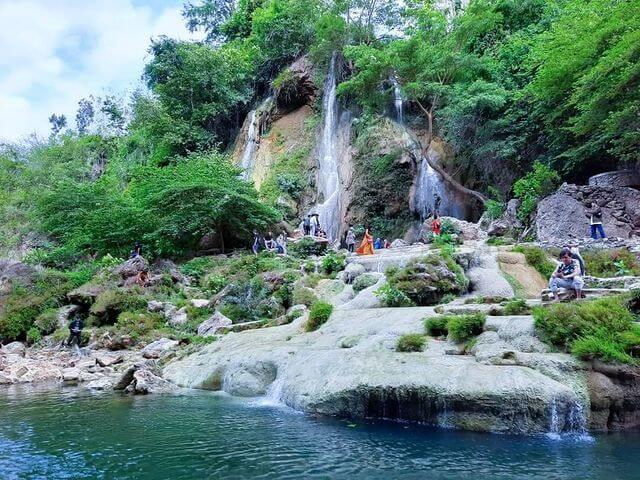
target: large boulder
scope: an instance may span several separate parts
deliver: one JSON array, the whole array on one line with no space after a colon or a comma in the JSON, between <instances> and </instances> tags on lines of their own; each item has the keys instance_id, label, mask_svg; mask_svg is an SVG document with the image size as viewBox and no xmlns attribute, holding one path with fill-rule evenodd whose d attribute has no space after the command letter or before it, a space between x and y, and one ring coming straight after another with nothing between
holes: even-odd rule
<instances>
[{"instance_id":1,"label":"large boulder","mask_svg":"<svg viewBox=\"0 0 640 480\"><path fill-rule=\"evenodd\" d=\"M0 295L8 293L9 290L12 284L18 284L24 286L28 286L32 284L35 278L36 271L33 267L17 261L4 259L0 259Z\"/></svg>"},{"instance_id":2,"label":"large boulder","mask_svg":"<svg viewBox=\"0 0 640 480\"><path fill-rule=\"evenodd\" d=\"M169 382L151 372L150 370L144 369L138 369L133 374L133 378L131 382L125 390L127 393L140 394L150 394L169 393L174 391L178 388Z\"/></svg>"},{"instance_id":3,"label":"large boulder","mask_svg":"<svg viewBox=\"0 0 640 480\"><path fill-rule=\"evenodd\" d=\"M590 236L589 219L586 214L586 210L594 202L601 207L603 215L603 226L608 237L618 237L626 239L637 234L640 228L640 191L631 188L623 187L616 188L610 187L582 186L563 184L557 192L543 199L539 202L535 219L536 232L538 240L558 243L573 239L582 239Z\"/></svg>"},{"instance_id":4,"label":"large boulder","mask_svg":"<svg viewBox=\"0 0 640 480\"><path fill-rule=\"evenodd\" d=\"M166 356L177 348L179 344L179 341L167 338L163 338L149 344L143 348L142 352L142 356L147 359L157 359Z\"/></svg>"},{"instance_id":5,"label":"large boulder","mask_svg":"<svg viewBox=\"0 0 640 480\"><path fill-rule=\"evenodd\" d=\"M212 336L217 334L221 330L225 328L229 327L233 324L232 320L228 318L218 311L216 311L210 318L201 323L198 327L197 331L198 335L203 336Z\"/></svg>"},{"instance_id":6,"label":"large boulder","mask_svg":"<svg viewBox=\"0 0 640 480\"><path fill-rule=\"evenodd\" d=\"M138 276L140 273L149 271L149 264L142 256L138 255L125 261L125 262L115 268L114 273L120 276L125 281L130 278Z\"/></svg>"}]
</instances>

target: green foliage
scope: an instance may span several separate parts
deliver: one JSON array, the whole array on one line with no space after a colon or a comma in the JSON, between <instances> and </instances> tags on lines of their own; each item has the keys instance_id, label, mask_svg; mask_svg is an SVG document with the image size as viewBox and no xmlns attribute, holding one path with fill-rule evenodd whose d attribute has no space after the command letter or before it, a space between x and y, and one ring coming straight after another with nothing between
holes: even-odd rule
<instances>
[{"instance_id":1,"label":"green foliage","mask_svg":"<svg viewBox=\"0 0 640 480\"><path fill-rule=\"evenodd\" d=\"M501 217L505 210L505 203L495 200L491 199L485 203L485 212L488 218L493 220Z\"/></svg>"},{"instance_id":2,"label":"green foliage","mask_svg":"<svg viewBox=\"0 0 640 480\"><path fill-rule=\"evenodd\" d=\"M26 336L27 343L31 345L37 343L42 339L42 335L38 328L34 327L32 327L27 331Z\"/></svg>"},{"instance_id":3,"label":"green foliage","mask_svg":"<svg viewBox=\"0 0 640 480\"><path fill-rule=\"evenodd\" d=\"M425 336L420 334L404 334L398 338L396 345L396 352L420 352L424 350L426 342Z\"/></svg>"},{"instance_id":4,"label":"green foliage","mask_svg":"<svg viewBox=\"0 0 640 480\"><path fill-rule=\"evenodd\" d=\"M392 288L392 293L396 290L400 291L414 303L418 305L436 305L446 294L458 294L467 290L468 282L461 267L457 265L451 256L431 254L421 259L412 261L405 267L396 271L387 272L388 283Z\"/></svg>"},{"instance_id":5,"label":"green foliage","mask_svg":"<svg viewBox=\"0 0 640 480\"><path fill-rule=\"evenodd\" d=\"M555 264L549 260L547 253L542 248L535 246L519 245L513 248L513 251L524 254L527 263L540 273L545 278L550 278L556 268Z\"/></svg>"},{"instance_id":6,"label":"green foliage","mask_svg":"<svg viewBox=\"0 0 640 480\"><path fill-rule=\"evenodd\" d=\"M629 275L640 275L640 262L635 254L625 249L614 249L610 250L600 250L586 251L582 253L589 275L593 276L606 278Z\"/></svg>"},{"instance_id":7,"label":"green foliage","mask_svg":"<svg viewBox=\"0 0 640 480\"><path fill-rule=\"evenodd\" d=\"M425 319L425 330L429 336L444 336L448 334L448 329L447 325L449 318L448 316L439 316L435 317L430 317Z\"/></svg>"},{"instance_id":8,"label":"green foliage","mask_svg":"<svg viewBox=\"0 0 640 480\"><path fill-rule=\"evenodd\" d=\"M636 362L630 357L637 354L637 327L634 323L636 317L629 309L629 298L619 297L607 297L587 302L576 302L564 304L555 304L545 308L540 307L533 310L536 327L541 333L544 340L560 348L570 351L581 358L600 358L606 361L611 361L615 360L626 363Z\"/></svg>"},{"instance_id":9,"label":"green foliage","mask_svg":"<svg viewBox=\"0 0 640 480\"><path fill-rule=\"evenodd\" d=\"M469 314L465 315L452 315L446 316L448 334L455 342L462 342L467 340L482 333L486 318L486 314Z\"/></svg>"},{"instance_id":10,"label":"green foliage","mask_svg":"<svg viewBox=\"0 0 640 480\"><path fill-rule=\"evenodd\" d=\"M316 330L329 319L333 310L333 306L326 302L322 301L318 301L311 306L308 319L305 325L305 331L310 332Z\"/></svg>"},{"instance_id":11,"label":"green foliage","mask_svg":"<svg viewBox=\"0 0 640 480\"><path fill-rule=\"evenodd\" d=\"M524 222L529 222L531 215L536 211L539 200L555 191L560 182L560 178L557 172L541 162L536 162L533 166L533 170L515 183L513 189L515 197L522 200L517 213L518 218Z\"/></svg>"},{"instance_id":12,"label":"green foliage","mask_svg":"<svg viewBox=\"0 0 640 480\"><path fill-rule=\"evenodd\" d=\"M146 310L147 304L147 299L142 295L144 294L139 287L129 289L119 288L106 290L98 295L90 309L90 313L100 319L100 324L111 324L115 323L120 313L125 312L137 313Z\"/></svg>"},{"instance_id":13,"label":"green foliage","mask_svg":"<svg viewBox=\"0 0 640 480\"><path fill-rule=\"evenodd\" d=\"M34 325L41 333L46 335L52 333L58 326L58 308L51 308L44 311L37 316L34 322Z\"/></svg>"},{"instance_id":14,"label":"green foliage","mask_svg":"<svg viewBox=\"0 0 640 480\"><path fill-rule=\"evenodd\" d=\"M201 238L207 234L216 233L228 242L242 242L251 237L252 228L262 229L279 218L273 210L259 202L255 190L239 178L237 169L220 155L210 154L201 156L193 156L187 161L167 167L139 167L132 172L132 178L126 190L121 190L108 175L93 183L82 184L62 182L44 196L38 206L37 215L45 232L80 250L126 254L133 239L142 239L152 254L177 256L195 250Z\"/></svg>"},{"instance_id":15,"label":"green foliage","mask_svg":"<svg viewBox=\"0 0 640 480\"><path fill-rule=\"evenodd\" d=\"M322 271L326 274L330 274L339 272L345 268L346 259L345 255L331 251L330 251L322 258L321 263Z\"/></svg>"},{"instance_id":16,"label":"green foliage","mask_svg":"<svg viewBox=\"0 0 640 480\"><path fill-rule=\"evenodd\" d=\"M503 305L502 310L503 315L525 315L530 313L530 309L525 300L520 298L516 298L508 301Z\"/></svg>"},{"instance_id":17,"label":"green foliage","mask_svg":"<svg viewBox=\"0 0 640 480\"><path fill-rule=\"evenodd\" d=\"M206 290L211 294L215 294L219 292L228 284L228 280L222 275L218 273L212 273L207 275L202 279L201 284L202 288Z\"/></svg>"},{"instance_id":18,"label":"green foliage","mask_svg":"<svg viewBox=\"0 0 640 480\"><path fill-rule=\"evenodd\" d=\"M360 275L354 280L353 285L353 291L358 294L361 291L374 285L379 281L379 277L375 275L366 273Z\"/></svg>"},{"instance_id":19,"label":"green foliage","mask_svg":"<svg viewBox=\"0 0 640 480\"><path fill-rule=\"evenodd\" d=\"M415 303L403 292L389 283L387 283L373 293L380 299L384 306L391 307L404 307L415 306Z\"/></svg>"},{"instance_id":20,"label":"green foliage","mask_svg":"<svg viewBox=\"0 0 640 480\"><path fill-rule=\"evenodd\" d=\"M129 335L135 342L146 338L149 334L155 330L163 328L165 321L162 315L156 313L140 312L122 312L117 317L116 327L121 334Z\"/></svg>"},{"instance_id":21,"label":"green foliage","mask_svg":"<svg viewBox=\"0 0 640 480\"><path fill-rule=\"evenodd\" d=\"M291 253L296 256L300 258L305 258L311 256L317 256L321 255L326 249L326 243L315 242L312 238L305 237L290 244L288 248Z\"/></svg>"}]
</instances>

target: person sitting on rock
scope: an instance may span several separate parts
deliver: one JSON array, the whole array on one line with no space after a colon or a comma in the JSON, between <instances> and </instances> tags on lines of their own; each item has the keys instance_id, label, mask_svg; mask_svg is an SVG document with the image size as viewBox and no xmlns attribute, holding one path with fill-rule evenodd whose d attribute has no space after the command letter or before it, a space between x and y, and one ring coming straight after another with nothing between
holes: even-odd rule
<instances>
[{"instance_id":1,"label":"person sitting on rock","mask_svg":"<svg viewBox=\"0 0 640 480\"><path fill-rule=\"evenodd\" d=\"M350 253L354 253L356 240L355 232L352 225L350 225L348 230L346 234L345 241L347 248Z\"/></svg>"},{"instance_id":2,"label":"person sitting on rock","mask_svg":"<svg viewBox=\"0 0 640 480\"><path fill-rule=\"evenodd\" d=\"M276 249L278 254L281 254L285 255L287 252L287 233L283 230L276 240Z\"/></svg>"},{"instance_id":3,"label":"person sitting on rock","mask_svg":"<svg viewBox=\"0 0 640 480\"><path fill-rule=\"evenodd\" d=\"M272 251L276 249L276 244L273 238L273 235L271 231L270 231L264 236L264 240L265 246L268 251Z\"/></svg>"},{"instance_id":4,"label":"person sitting on rock","mask_svg":"<svg viewBox=\"0 0 640 480\"><path fill-rule=\"evenodd\" d=\"M603 228L602 219L603 216L601 207L596 203L594 201L591 205L591 209L586 210L586 215L590 218L591 236L594 240L598 240L598 232L601 238L605 240L606 236Z\"/></svg>"},{"instance_id":5,"label":"person sitting on rock","mask_svg":"<svg viewBox=\"0 0 640 480\"><path fill-rule=\"evenodd\" d=\"M573 258L578 261L580 268L580 274L583 278L586 274L586 266L583 258L580 253L578 244L574 243L575 244L567 245L563 246L563 250L570 250Z\"/></svg>"},{"instance_id":6,"label":"person sitting on rock","mask_svg":"<svg viewBox=\"0 0 640 480\"><path fill-rule=\"evenodd\" d=\"M142 245L140 241L136 241L133 249L130 253L129 259L130 258L134 258L138 256L141 256L142 252Z\"/></svg>"},{"instance_id":7,"label":"person sitting on rock","mask_svg":"<svg viewBox=\"0 0 640 480\"><path fill-rule=\"evenodd\" d=\"M383 248L383 244L381 239L379 237L375 239L374 245L374 249L379 250Z\"/></svg>"},{"instance_id":8,"label":"person sitting on rock","mask_svg":"<svg viewBox=\"0 0 640 480\"><path fill-rule=\"evenodd\" d=\"M389 239L384 239L383 244L383 248L387 249L392 247L391 243L387 240Z\"/></svg>"},{"instance_id":9,"label":"person sitting on rock","mask_svg":"<svg viewBox=\"0 0 640 480\"><path fill-rule=\"evenodd\" d=\"M554 301L559 301L558 289L561 288L575 290L576 298L581 298L584 283L580 273L580 267L578 261L573 258L571 251L567 249L562 249L560 256L561 262L556 270L552 275L549 282L549 286L554 296Z\"/></svg>"},{"instance_id":10,"label":"person sitting on rock","mask_svg":"<svg viewBox=\"0 0 640 480\"><path fill-rule=\"evenodd\" d=\"M69 326L70 334L66 344L67 347L71 347L74 342L75 342L78 348L81 346L81 336L82 330L84 326L82 319L76 315L70 323Z\"/></svg>"}]
</instances>

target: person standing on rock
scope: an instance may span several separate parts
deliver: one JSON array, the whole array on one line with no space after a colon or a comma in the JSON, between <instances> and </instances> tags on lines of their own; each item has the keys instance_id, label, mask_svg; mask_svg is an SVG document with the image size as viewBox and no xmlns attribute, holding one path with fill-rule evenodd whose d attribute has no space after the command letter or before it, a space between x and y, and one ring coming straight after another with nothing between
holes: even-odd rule
<instances>
[{"instance_id":1,"label":"person standing on rock","mask_svg":"<svg viewBox=\"0 0 640 480\"><path fill-rule=\"evenodd\" d=\"M306 236L310 235L311 231L311 215L307 215L307 217L303 219L302 225L303 227L303 232L305 236Z\"/></svg>"},{"instance_id":2,"label":"person standing on rock","mask_svg":"<svg viewBox=\"0 0 640 480\"><path fill-rule=\"evenodd\" d=\"M253 232L253 236L252 249L253 253L257 255L258 254L260 249L261 241L259 233L255 230Z\"/></svg>"},{"instance_id":3,"label":"person standing on rock","mask_svg":"<svg viewBox=\"0 0 640 480\"><path fill-rule=\"evenodd\" d=\"M74 342L75 342L78 348L81 346L81 335L83 327L84 327L82 319L76 315L73 319L69 325L70 334L67 343L66 347L71 347Z\"/></svg>"},{"instance_id":4,"label":"person standing on rock","mask_svg":"<svg viewBox=\"0 0 640 480\"><path fill-rule=\"evenodd\" d=\"M434 213L434 218L431 225L432 231L434 235L435 236L439 236L441 233L441 221L437 213L438 212Z\"/></svg>"},{"instance_id":5,"label":"person standing on rock","mask_svg":"<svg viewBox=\"0 0 640 480\"><path fill-rule=\"evenodd\" d=\"M283 230L276 240L276 245L277 253L280 254L286 255L287 251L287 235L286 231Z\"/></svg>"},{"instance_id":6,"label":"person standing on rock","mask_svg":"<svg viewBox=\"0 0 640 480\"><path fill-rule=\"evenodd\" d=\"M586 216L590 218L591 236L594 240L598 240L598 232L601 238L605 240L606 236L603 228L602 219L602 210L598 204L594 202L591 205L591 209L586 210Z\"/></svg>"},{"instance_id":7,"label":"person standing on rock","mask_svg":"<svg viewBox=\"0 0 640 480\"><path fill-rule=\"evenodd\" d=\"M350 225L346 235L345 240L346 245L349 252L352 253L355 251L355 247L356 239L355 232L352 225Z\"/></svg>"},{"instance_id":8,"label":"person standing on rock","mask_svg":"<svg viewBox=\"0 0 640 480\"><path fill-rule=\"evenodd\" d=\"M363 239L360 245L356 251L357 255L374 255L373 237L370 232L368 228L366 228Z\"/></svg>"},{"instance_id":9,"label":"person standing on rock","mask_svg":"<svg viewBox=\"0 0 640 480\"><path fill-rule=\"evenodd\" d=\"M582 291L584 284L582 277L580 275L580 267L578 261L572 257L572 252L568 249L562 249L560 256L561 263L553 274L549 282L549 287L554 295L554 301L559 301L558 288L574 289L578 299L582 297Z\"/></svg>"}]
</instances>

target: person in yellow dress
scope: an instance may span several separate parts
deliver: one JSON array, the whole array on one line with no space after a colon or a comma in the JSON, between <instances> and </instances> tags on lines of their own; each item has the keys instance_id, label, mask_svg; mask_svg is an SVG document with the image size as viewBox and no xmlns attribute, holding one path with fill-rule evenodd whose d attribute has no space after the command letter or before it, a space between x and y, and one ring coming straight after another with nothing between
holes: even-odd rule
<instances>
[{"instance_id":1,"label":"person in yellow dress","mask_svg":"<svg viewBox=\"0 0 640 480\"><path fill-rule=\"evenodd\" d=\"M368 228L365 231L363 239L360 245L356 250L357 255L374 255L373 238Z\"/></svg>"}]
</instances>

